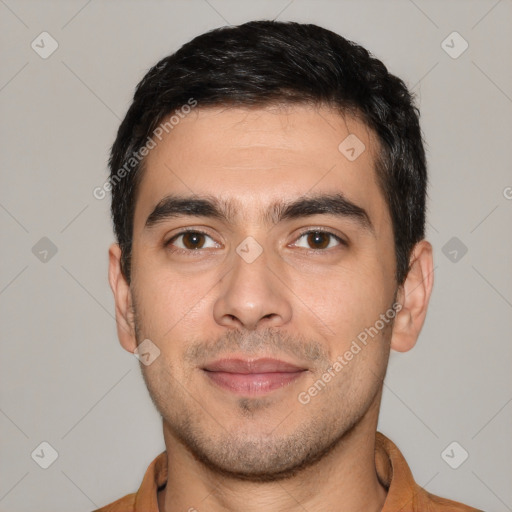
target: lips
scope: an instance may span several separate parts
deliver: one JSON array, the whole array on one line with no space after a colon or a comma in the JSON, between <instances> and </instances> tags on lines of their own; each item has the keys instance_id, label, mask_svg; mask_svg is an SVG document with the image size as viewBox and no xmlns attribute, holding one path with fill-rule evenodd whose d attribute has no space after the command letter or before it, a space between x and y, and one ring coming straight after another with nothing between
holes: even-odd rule
<instances>
[{"instance_id":1,"label":"lips","mask_svg":"<svg viewBox=\"0 0 512 512\"><path fill-rule=\"evenodd\" d=\"M262 358L254 360L233 359L229 359L225 358L206 365L204 369L208 371L224 372L242 374L275 373L285 373L301 371L306 369L280 360L266 358Z\"/></svg>"},{"instance_id":2,"label":"lips","mask_svg":"<svg viewBox=\"0 0 512 512\"><path fill-rule=\"evenodd\" d=\"M304 375L307 369L284 361L267 358L263 358L252 360L247 360L236 358L224 358L207 364L203 369L208 379L217 386L236 394L247 396L264 394L284 387Z\"/></svg>"}]
</instances>

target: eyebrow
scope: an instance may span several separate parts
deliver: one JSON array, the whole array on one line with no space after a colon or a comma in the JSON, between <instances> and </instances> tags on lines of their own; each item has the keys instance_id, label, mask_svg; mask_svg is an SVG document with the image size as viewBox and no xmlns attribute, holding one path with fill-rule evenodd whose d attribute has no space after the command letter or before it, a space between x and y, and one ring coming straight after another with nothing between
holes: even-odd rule
<instances>
[{"instance_id":1,"label":"eyebrow","mask_svg":"<svg viewBox=\"0 0 512 512\"><path fill-rule=\"evenodd\" d=\"M310 196L303 196L291 201L278 201L271 204L269 209L262 216L263 221L269 224L276 224L283 221L301 218L316 215L331 215L339 218L350 219L356 222L359 226L375 235L374 227L366 210L349 200L341 193L334 194L322 194ZM173 218L184 216L203 217L216 219L228 224L233 223L241 206L229 200L221 199L214 196L191 196L167 195L156 206L146 220L145 229L149 229L160 223Z\"/></svg>"}]
</instances>

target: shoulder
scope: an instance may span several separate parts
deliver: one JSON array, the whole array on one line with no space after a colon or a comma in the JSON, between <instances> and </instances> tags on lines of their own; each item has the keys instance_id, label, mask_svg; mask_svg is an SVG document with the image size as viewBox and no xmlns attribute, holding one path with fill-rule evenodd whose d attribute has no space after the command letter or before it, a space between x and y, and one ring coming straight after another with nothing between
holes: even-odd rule
<instances>
[{"instance_id":1,"label":"shoulder","mask_svg":"<svg viewBox=\"0 0 512 512\"><path fill-rule=\"evenodd\" d=\"M399 510L403 512L484 512L468 505L432 494L415 482L411 471L403 455L395 444L388 438L381 433L377 431L375 445L376 451L375 455L377 473L380 481L388 490L387 498L382 512L395 512Z\"/></svg>"},{"instance_id":2,"label":"shoulder","mask_svg":"<svg viewBox=\"0 0 512 512\"><path fill-rule=\"evenodd\" d=\"M485 512L483 511L469 506L462 503L437 496L430 493L420 488L421 492L417 494L418 499L415 505L418 509L424 512Z\"/></svg>"}]
</instances>

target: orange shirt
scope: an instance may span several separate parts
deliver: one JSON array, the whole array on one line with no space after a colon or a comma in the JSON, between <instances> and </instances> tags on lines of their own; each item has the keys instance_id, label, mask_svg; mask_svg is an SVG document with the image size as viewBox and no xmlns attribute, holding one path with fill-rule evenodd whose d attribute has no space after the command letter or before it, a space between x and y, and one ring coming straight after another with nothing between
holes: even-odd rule
<instances>
[{"instance_id":1,"label":"orange shirt","mask_svg":"<svg viewBox=\"0 0 512 512\"><path fill-rule=\"evenodd\" d=\"M430 494L416 483L405 459L395 444L381 433L376 432L376 467L379 480L387 489L387 497L382 512L483 512L474 508ZM159 512L157 497L158 489L164 486L167 480L167 457L165 451L155 458L148 468L137 493L130 494L94 512Z\"/></svg>"}]
</instances>

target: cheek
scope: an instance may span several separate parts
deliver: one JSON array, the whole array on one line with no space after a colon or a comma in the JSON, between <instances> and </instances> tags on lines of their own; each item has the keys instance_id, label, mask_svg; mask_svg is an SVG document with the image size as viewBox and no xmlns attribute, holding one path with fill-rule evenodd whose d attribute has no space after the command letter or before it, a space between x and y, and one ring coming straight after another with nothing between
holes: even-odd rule
<instances>
[{"instance_id":1,"label":"cheek","mask_svg":"<svg viewBox=\"0 0 512 512\"><path fill-rule=\"evenodd\" d=\"M146 386L153 401L161 415L168 420L175 414L177 409L174 405L179 403L183 400L182 391L182 387L185 383L185 379L178 368L173 367L172 362L173 358L167 354L163 354L148 366L142 366L142 373ZM177 385L178 381L182 386Z\"/></svg>"},{"instance_id":2,"label":"cheek","mask_svg":"<svg viewBox=\"0 0 512 512\"><path fill-rule=\"evenodd\" d=\"M392 295L384 279L384 275L375 263L366 264L361 260L358 265L340 266L328 274L312 280L311 276L303 275L297 276L293 288L297 296L305 298L304 302L308 307L312 318L315 324L324 323L326 327L322 329L333 339L346 342L355 337L363 330L373 325L378 319L380 314L385 312L390 305Z\"/></svg>"},{"instance_id":3,"label":"cheek","mask_svg":"<svg viewBox=\"0 0 512 512\"><path fill-rule=\"evenodd\" d=\"M171 339L176 339L178 333L187 332L189 336L200 328L200 318L204 321L206 313L203 309L208 306L208 290L213 291L215 284L214 276L209 273L197 272L184 274L176 272L169 268L169 263L161 265L148 257L145 264L139 259L137 271L133 276L133 287L138 320L146 337L152 337L166 343Z\"/></svg>"}]
</instances>

